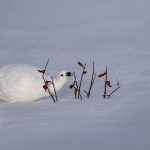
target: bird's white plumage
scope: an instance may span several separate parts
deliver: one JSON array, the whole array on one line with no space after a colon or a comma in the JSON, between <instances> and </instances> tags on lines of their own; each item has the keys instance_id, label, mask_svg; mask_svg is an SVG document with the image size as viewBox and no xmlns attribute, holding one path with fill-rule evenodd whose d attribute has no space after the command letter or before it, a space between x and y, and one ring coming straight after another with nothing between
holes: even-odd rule
<instances>
[{"instance_id":1,"label":"bird's white plumage","mask_svg":"<svg viewBox=\"0 0 150 150\"><path fill-rule=\"evenodd\" d=\"M4 67L0 69L0 99L10 102L27 102L37 100L43 97L49 96L48 92L45 92L45 90L43 88L44 83L42 78L42 74L36 70L40 69L31 65L22 65L16 64L14 65L9 65ZM67 81L69 79L68 78L65 73L67 72L64 72L66 71L62 72L54 79L54 83L57 91L59 91ZM52 85L49 85L50 90L53 95L54 91ZM47 74L47 79L50 80L50 78ZM64 76L60 76L60 74L64 74Z\"/></svg>"}]
</instances>

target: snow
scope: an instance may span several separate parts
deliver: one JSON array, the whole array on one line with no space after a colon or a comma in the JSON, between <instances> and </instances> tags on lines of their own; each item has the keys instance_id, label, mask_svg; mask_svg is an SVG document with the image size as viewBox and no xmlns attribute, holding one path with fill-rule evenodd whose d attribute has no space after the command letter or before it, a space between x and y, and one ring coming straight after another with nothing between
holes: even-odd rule
<instances>
[{"instance_id":1,"label":"snow","mask_svg":"<svg viewBox=\"0 0 150 150\"><path fill-rule=\"evenodd\" d=\"M103 72L107 64L110 79L115 84L116 80L120 81L121 88L117 92L113 94L110 100L105 100L102 98L103 88L103 81L97 77L91 98L82 101L74 100L72 92L68 89L69 83L59 93L60 102L54 103L48 98L29 103L13 104L2 102L0 105L0 143L1 149L6 150L12 149L19 150L31 149L74 150L78 149L85 150L98 149L107 150L150 150L150 122L149 118L150 112L150 103L149 99L150 83L150 44L149 42L150 30L149 26L150 22L150 2L146 0L116 0L112 1L84 0L78 0L74 1L68 0L61 1L57 0L29 0L24 1L10 0L0 0L0 7L0 67L13 63L23 64L27 63L43 68L48 57L51 59L48 67L53 77L62 70L77 71L78 76L80 73L77 61L86 62L88 67L87 69L88 73L84 79L83 88L88 88L93 59L95 62L96 71L99 73Z\"/></svg>"}]
</instances>

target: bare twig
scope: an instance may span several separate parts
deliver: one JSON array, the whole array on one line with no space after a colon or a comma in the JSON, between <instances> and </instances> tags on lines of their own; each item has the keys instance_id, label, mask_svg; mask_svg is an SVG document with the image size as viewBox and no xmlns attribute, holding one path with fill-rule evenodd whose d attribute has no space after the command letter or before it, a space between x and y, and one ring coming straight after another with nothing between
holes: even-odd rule
<instances>
[{"instance_id":1,"label":"bare twig","mask_svg":"<svg viewBox=\"0 0 150 150\"><path fill-rule=\"evenodd\" d=\"M79 90L78 89L78 85L75 72L73 72L74 80L73 84L71 84L69 88L74 90L74 95L75 97L73 98L77 99L77 95ZM82 96L81 93L79 93L80 97L81 101L82 100Z\"/></svg>"},{"instance_id":2,"label":"bare twig","mask_svg":"<svg viewBox=\"0 0 150 150\"><path fill-rule=\"evenodd\" d=\"M75 72L73 72L73 77L74 75L76 89L75 90L75 100L77 97L77 93L79 94L80 98L82 101L82 97L81 93L79 93L77 92L79 92L79 88L76 76Z\"/></svg>"},{"instance_id":3,"label":"bare twig","mask_svg":"<svg viewBox=\"0 0 150 150\"><path fill-rule=\"evenodd\" d=\"M111 88L112 86L111 87L111 83L112 82L108 81L108 70L106 65L106 69L105 72L99 75L98 77L104 77L105 76L104 88L104 92L103 97L104 99L110 95L108 94L107 93L107 87Z\"/></svg>"},{"instance_id":4,"label":"bare twig","mask_svg":"<svg viewBox=\"0 0 150 150\"><path fill-rule=\"evenodd\" d=\"M54 81L52 76L51 75L52 85L54 90L56 101L58 101L58 98L55 86Z\"/></svg>"},{"instance_id":5,"label":"bare twig","mask_svg":"<svg viewBox=\"0 0 150 150\"><path fill-rule=\"evenodd\" d=\"M91 79L90 86L88 92L85 91L86 95L87 93L87 98L89 98L91 94L91 90L93 86L96 76L95 69L94 60L93 62L93 70Z\"/></svg>"},{"instance_id":6,"label":"bare twig","mask_svg":"<svg viewBox=\"0 0 150 150\"><path fill-rule=\"evenodd\" d=\"M85 63L84 65L80 62L78 62L78 64L82 69L82 71L79 84L78 84L75 72L73 72L74 79L74 83L70 85L70 89L74 89L74 93L75 99L81 99L82 100L81 90L82 82L84 74L88 73L85 71L86 65Z\"/></svg>"},{"instance_id":7,"label":"bare twig","mask_svg":"<svg viewBox=\"0 0 150 150\"><path fill-rule=\"evenodd\" d=\"M45 66L44 70L37 70L42 73L42 77L44 82L46 81L45 78L45 74L49 61L49 59L48 59Z\"/></svg>"},{"instance_id":8,"label":"bare twig","mask_svg":"<svg viewBox=\"0 0 150 150\"><path fill-rule=\"evenodd\" d=\"M53 102L56 102L52 94L51 93L49 88L48 87L48 92L51 97L53 100Z\"/></svg>"},{"instance_id":9,"label":"bare twig","mask_svg":"<svg viewBox=\"0 0 150 150\"><path fill-rule=\"evenodd\" d=\"M111 92L108 96L108 100L109 99L111 95L117 91L120 87L120 84L118 80L117 85L118 87Z\"/></svg>"},{"instance_id":10,"label":"bare twig","mask_svg":"<svg viewBox=\"0 0 150 150\"><path fill-rule=\"evenodd\" d=\"M120 84L118 80L117 83L117 88L113 90L110 94L107 94L107 87L111 88L112 87L111 82L107 80L108 76L108 71L106 66L106 71L98 76L98 77L102 77L105 76L104 90L104 92L103 97L106 98L107 96L108 100L114 92L115 93L120 87Z\"/></svg>"},{"instance_id":11,"label":"bare twig","mask_svg":"<svg viewBox=\"0 0 150 150\"><path fill-rule=\"evenodd\" d=\"M74 83L76 88L73 90L75 90L74 92L75 96L75 100L77 96L77 93L78 85L75 72L73 72L74 79L75 79Z\"/></svg>"},{"instance_id":12,"label":"bare twig","mask_svg":"<svg viewBox=\"0 0 150 150\"><path fill-rule=\"evenodd\" d=\"M79 100L81 89L82 84L83 76L86 72L85 70L86 66L86 62L83 66L82 64L82 69L83 67L82 73L80 79L78 90L78 95L77 97ZM81 63L79 61L78 65L79 64L79 62L81 67Z\"/></svg>"},{"instance_id":13,"label":"bare twig","mask_svg":"<svg viewBox=\"0 0 150 150\"><path fill-rule=\"evenodd\" d=\"M107 67L106 65L105 78L104 89L104 93L103 97L106 98L107 94L107 83L106 85L107 81L107 77L108 79L107 72Z\"/></svg>"},{"instance_id":14,"label":"bare twig","mask_svg":"<svg viewBox=\"0 0 150 150\"><path fill-rule=\"evenodd\" d=\"M45 75L46 71L49 61L49 59L48 59L45 66L44 70L36 70L41 73L42 73L42 78L44 82L45 83L43 87L45 90L46 92L47 90L49 94L53 100L54 103L55 101L55 100L51 92L50 91L49 86L48 88L48 83L51 81L47 81L45 78Z\"/></svg>"}]
</instances>

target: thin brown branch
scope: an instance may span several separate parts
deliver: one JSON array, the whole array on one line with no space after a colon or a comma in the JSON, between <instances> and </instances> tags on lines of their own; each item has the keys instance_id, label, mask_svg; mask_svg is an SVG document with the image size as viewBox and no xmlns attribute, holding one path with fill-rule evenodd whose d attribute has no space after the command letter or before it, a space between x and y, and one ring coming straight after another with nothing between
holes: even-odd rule
<instances>
[{"instance_id":1,"label":"thin brown branch","mask_svg":"<svg viewBox=\"0 0 150 150\"><path fill-rule=\"evenodd\" d=\"M44 70L40 71L42 70L39 70L37 71L42 73L42 78L45 84L43 87L45 86L44 90L45 88L45 92L47 90L50 96L53 100L54 103L55 101L55 100L52 94L53 93L51 93L46 80L45 77L45 75L49 61L49 59L48 59L45 66Z\"/></svg>"},{"instance_id":2,"label":"thin brown branch","mask_svg":"<svg viewBox=\"0 0 150 150\"><path fill-rule=\"evenodd\" d=\"M112 94L113 94L120 88L120 84L118 80L117 86L119 86L111 92L108 96L108 100L110 98Z\"/></svg>"},{"instance_id":3,"label":"thin brown branch","mask_svg":"<svg viewBox=\"0 0 150 150\"><path fill-rule=\"evenodd\" d=\"M93 63L93 68L91 80L90 85L88 92L86 92L87 96L87 98L89 98L91 94L91 92L95 79L96 75L95 70L94 60Z\"/></svg>"},{"instance_id":4,"label":"thin brown branch","mask_svg":"<svg viewBox=\"0 0 150 150\"><path fill-rule=\"evenodd\" d=\"M106 69L105 74L106 72L105 77L104 89L104 93L103 97L106 98L107 94L107 80L108 76L107 72L108 74L107 70L107 66L106 65Z\"/></svg>"},{"instance_id":5,"label":"thin brown branch","mask_svg":"<svg viewBox=\"0 0 150 150\"><path fill-rule=\"evenodd\" d=\"M45 69L41 71L43 71L42 79L43 77L44 83L46 80L45 79L45 75L49 61L49 57L44 68Z\"/></svg>"},{"instance_id":6,"label":"thin brown branch","mask_svg":"<svg viewBox=\"0 0 150 150\"><path fill-rule=\"evenodd\" d=\"M74 93L75 95L75 100L77 96L77 93L78 85L75 72L73 72L74 80L75 80L75 84L76 88Z\"/></svg>"},{"instance_id":7,"label":"thin brown branch","mask_svg":"<svg viewBox=\"0 0 150 150\"><path fill-rule=\"evenodd\" d=\"M56 101L58 101L58 98L55 86L54 81L52 76L51 75L52 85L54 90Z\"/></svg>"},{"instance_id":8,"label":"thin brown branch","mask_svg":"<svg viewBox=\"0 0 150 150\"><path fill-rule=\"evenodd\" d=\"M93 76L93 79L90 86L87 96L87 98L89 98L91 94L91 91L93 87L94 82L96 77L96 72Z\"/></svg>"},{"instance_id":9,"label":"thin brown branch","mask_svg":"<svg viewBox=\"0 0 150 150\"><path fill-rule=\"evenodd\" d=\"M77 98L79 99L81 92L81 88L83 79L83 75L87 72L85 72L86 64L85 62L85 65L81 68L83 68L82 73L80 79L78 90L78 94Z\"/></svg>"},{"instance_id":10,"label":"thin brown branch","mask_svg":"<svg viewBox=\"0 0 150 150\"><path fill-rule=\"evenodd\" d=\"M75 86L76 86L75 90L74 94L75 92L75 100L77 98L77 94L79 94L81 100L82 100L82 96L81 93L77 93L79 92L79 88L76 76L75 72L73 72L73 74L75 82Z\"/></svg>"},{"instance_id":11,"label":"thin brown branch","mask_svg":"<svg viewBox=\"0 0 150 150\"><path fill-rule=\"evenodd\" d=\"M56 102L52 94L51 93L49 88L47 89L49 94L53 100L53 102Z\"/></svg>"}]
</instances>

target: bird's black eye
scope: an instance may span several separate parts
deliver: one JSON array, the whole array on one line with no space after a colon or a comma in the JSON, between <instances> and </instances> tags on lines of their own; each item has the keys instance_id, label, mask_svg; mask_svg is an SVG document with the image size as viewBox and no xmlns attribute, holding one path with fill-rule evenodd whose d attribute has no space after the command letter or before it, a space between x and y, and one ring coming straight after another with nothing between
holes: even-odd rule
<instances>
[{"instance_id":1,"label":"bird's black eye","mask_svg":"<svg viewBox=\"0 0 150 150\"><path fill-rule=\"evenodd\" d=\"M62 76L63 76L63 74L59 75Z\"/></svg>"}]
</instances>

